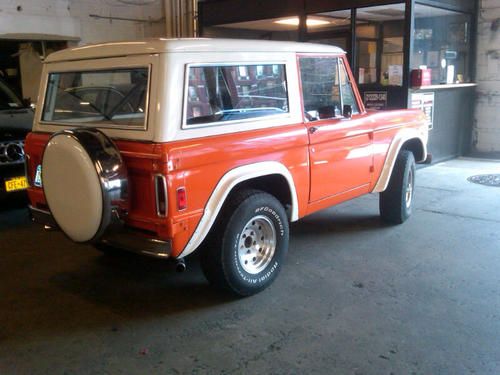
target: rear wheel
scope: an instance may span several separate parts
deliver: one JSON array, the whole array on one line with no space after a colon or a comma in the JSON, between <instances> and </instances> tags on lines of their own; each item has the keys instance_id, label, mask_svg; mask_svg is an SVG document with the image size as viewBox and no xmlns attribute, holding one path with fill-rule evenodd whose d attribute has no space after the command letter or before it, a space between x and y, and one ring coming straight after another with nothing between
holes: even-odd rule
<instances>
[{"instance_id":1,"label":"rear wheel","mask_svg":"<svg viewBox=\"0 0 500 375\"><path fill-rule=\"evenodd\" d=\"M285 210L279 201L270 194L255 190L247 190L235 193L221 212L219 220L202 252L201 262L203 271L208 280L214 285L228 290L240 296L248 296L259 292L268 287L276 278L280 270L288 248L289 229L287 216Z\"/></svg>"},{"instance_id":2,"label":"rear wheel","mask_svg":"<svg viewBox=\"0 0 500 375\"><path fill-rule=\"evenodd\" d=\"M389 184L386 190L380 194L379 206L381 218L386 222L393 224L400 224L406 221L411 215L413 206L415 182L415 159L413 153L407 150L401 150L397 158L390 180Z\"/></svg>"}]
</instances>

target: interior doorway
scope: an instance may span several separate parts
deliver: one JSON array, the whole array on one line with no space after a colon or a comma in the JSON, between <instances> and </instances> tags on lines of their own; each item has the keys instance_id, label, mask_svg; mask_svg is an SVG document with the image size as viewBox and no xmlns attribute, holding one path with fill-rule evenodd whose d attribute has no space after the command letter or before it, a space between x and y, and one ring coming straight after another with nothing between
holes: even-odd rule
<instances>
[{"instance_id":1,"label":"interior doorway","mask_svg":"<svg viewBox=\"0 0 500 375\"><path fill-rule=\"evenodd\" d=\"M63 40L60 41L56 40L47 41L43 40L18 40L0 39L0 78L4 81L23 99L29 99L32 103L36 102L43 61L48 54L68 47L68 42Z\"/></svg>"}]
</instances>

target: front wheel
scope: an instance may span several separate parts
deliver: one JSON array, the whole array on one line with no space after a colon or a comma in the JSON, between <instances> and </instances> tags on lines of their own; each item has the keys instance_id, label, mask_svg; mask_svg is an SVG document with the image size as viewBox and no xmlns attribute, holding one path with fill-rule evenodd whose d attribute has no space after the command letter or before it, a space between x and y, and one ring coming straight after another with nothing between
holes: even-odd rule
<instances>
[{"instance_id":1,"label":"front wheel","mask_svg":"<svg viewBox=\"0 0 500 375\"><path fill-rule=\"evenodd\" d=\"M289 230L287 215L281 203L273 196L264 192L253 190L247 190L235 193L220 214L220 219L208 242L202 252L201 263L204 273L208 280L217 287L221 287L241 296L248 296L259 292L268 287L276 278L281 268L288 248Z\"/></svg>"},{"instance_id":2,"label":"front wheel","mask_svg":"<svg viewBox=\"0 0 500 375\"><path fill-rule=\"evenodd\" d=\"M400 224L406 221L410 216L412 212L414 196L415 182L415 159L413 153L407 150L401 150L398 156L387 188L384 192L380 193L379 205L381 218L386 222L393 224Z\"/></svg>"}]
</instances>

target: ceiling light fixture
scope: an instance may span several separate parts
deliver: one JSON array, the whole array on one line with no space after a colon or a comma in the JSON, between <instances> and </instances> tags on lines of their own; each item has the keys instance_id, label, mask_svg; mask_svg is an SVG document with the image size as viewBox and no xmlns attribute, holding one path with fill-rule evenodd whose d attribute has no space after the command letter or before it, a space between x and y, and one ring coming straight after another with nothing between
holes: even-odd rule
<instances>
[{"instance_id":1,"label":"ceiling light fixture","mask_svg":"<svg viewBox=\"0 0 500 375\"><path fill-rule=\"evenodd\" d=\"M320 26L330 24L330 22L322 19L311 18L307 18L306 25L309 27ZM297 17L293 17L291 18L281 19L273 22L278 24L289 25L298 26L299 24L299 18Z\"/></svg>"}]
</instances>

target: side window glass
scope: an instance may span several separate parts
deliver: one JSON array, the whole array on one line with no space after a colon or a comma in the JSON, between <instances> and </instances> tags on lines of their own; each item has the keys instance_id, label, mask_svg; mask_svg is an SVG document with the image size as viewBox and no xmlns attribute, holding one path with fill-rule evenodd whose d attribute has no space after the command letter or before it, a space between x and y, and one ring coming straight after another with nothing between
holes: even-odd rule
<instances>
[{"instance_id":1,"label":"side window glass","mask_svg":"<svg viewBox=\"0 0 500 375\"><path fill-rule=\"evenodd\" d=\"M341 106L340 83L338 73L338 58L334 57L301 57L299 61L303 100L306 119L310 121L329 118L340 117L342 112Z\"/></svg>"},{"instance_id":2,"label":"side window glass","mask_svg":"<svg viewBox=\"0 0 500 375\"><path fill-rule=\"evenodd\" d=\"M186 125L194 125L241 120L289 113L286 77L284 64L270 64L268 65L202 66L189 68L189 80L187 92Z\"/></svg>"},{"instance_id":3,"label":"side window glass","mask_svg":"<svg viewBox=\"0 0 500 375\"><path fill-rule=\"evenodd\" d=\"M351 105L353 114L359 114L359 109L357 104L355 95L354 95L351 82L345 68L344 64L341 61L340 68L340 75L342 99L343 105Z\"/></svg>"}]
</instances>

